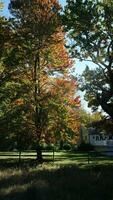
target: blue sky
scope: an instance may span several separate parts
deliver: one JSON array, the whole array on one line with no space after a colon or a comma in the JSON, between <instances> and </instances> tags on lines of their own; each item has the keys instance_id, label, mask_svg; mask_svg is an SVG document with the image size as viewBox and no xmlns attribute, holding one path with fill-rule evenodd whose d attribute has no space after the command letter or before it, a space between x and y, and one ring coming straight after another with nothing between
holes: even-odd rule
<instances>
[{"instance_id":1,"label":"blue sky","mask_svg":"<svg viewBox=\"0 0 113 200\"><path fill-rule=\"evenodd\" d=\"M59 0L59 1L63 7L64 5L65 7L66 1L66 0Z\"/></svg>"},{"instance_id":2,"label":"blue sky","mask_svg":"<svg viewBox=\"0 0 113 200\"><path fill-rule=\"evenodd\" d=\"M8 5L10 0L0 0L0 1L4 3L4 8L2 12L1 11L2 15L6 16L9 16Z\"/></svg>"}]
</instances>

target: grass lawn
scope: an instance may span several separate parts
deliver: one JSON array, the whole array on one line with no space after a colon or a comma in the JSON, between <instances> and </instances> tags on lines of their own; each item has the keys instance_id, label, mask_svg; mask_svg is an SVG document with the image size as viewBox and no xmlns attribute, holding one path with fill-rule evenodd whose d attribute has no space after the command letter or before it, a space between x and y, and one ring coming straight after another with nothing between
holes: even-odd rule
<instances>
[{"instance_id":1,"label":"grass lawn","mask_svg":"<svg viewBox=\"0 0 113 200\"><path fill-rule=\"evenodd\" d=\"M90 162L88 165L88 155L83 153L78 153L74 154L74 153L59 152L55 153L55 162L52 161L52 153L44 153L45 160L50 162L45 162L41 165L36 165L35 158L35 151L33 156L30 157L31 153L30 152L26 155L29 157L22 157L21 166L22 167L18 167L18 155L13 157L11 153L9 157L8 152L4 152L8 156L3 156L3 152L0 152L1 157L0 162L0 200L61 200L113 200L113 162L112 158L108 158L103 156L99 157L95 157L95 155L90 155Z\"/></svg>"}]
</instances>

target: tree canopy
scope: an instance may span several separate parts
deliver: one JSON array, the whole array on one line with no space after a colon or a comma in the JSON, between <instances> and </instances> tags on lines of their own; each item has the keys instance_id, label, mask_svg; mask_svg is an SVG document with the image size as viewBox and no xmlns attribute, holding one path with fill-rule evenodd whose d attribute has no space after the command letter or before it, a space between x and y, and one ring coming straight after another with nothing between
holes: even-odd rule
<instances>
[{"instance_id":1,"label":"tree canopy","mask_svg":"<svg viewBox=\"0 0 113 200\"><path fill-rule=\"evenodd\" d=\"M10 11L12 15L8 22L9 26L7 39L4 43L1 60L0 59L1 81L1 96L0 94L1 107L0 124L2 124L1 129L1 134L5 140L12 141L13 144L11 148L17 148L20 150L24 148L34 148L39 150L40 146L43 141L49 143L54 143L63 138L67 139L70 137L69 141L76 141L80 125L78 116L76 111L80 105L80 99L75 93L77 88L77 84L76 82L69 72L73 64L65 47L65 34L59 17L59 13L61 8L57 0L48 1L32 0L28 2L24 0L22 1L15 1L11 0L9 6ZM41 155L37 154L37 158L41 159ZM4 31L4 35L6 35Z\"/></svg>"},{"instance_id":2,"label":"tree canopy","mask_svg":"<svg viewBox=\"0 0 113 200\"><path fill-rule=\"evenodd\" d=\"M76 58L79 58L81 61L86 60L90 63L90 66L92 66L91 62L97 65L97 69L91 70L87 67L83 74L83 88L86 92L85 98L89 101L89 106L94 108L94 111L100 105L105 112L113 119L113 5L112 1L102 1L94 0L96 1L84 0L77 1L71 0L67 0L67 6L66 4L63 17L63 21L65 28L68 33L69 39L69 45L68 45L71 55Z\"/></svg>"}]
</instances>

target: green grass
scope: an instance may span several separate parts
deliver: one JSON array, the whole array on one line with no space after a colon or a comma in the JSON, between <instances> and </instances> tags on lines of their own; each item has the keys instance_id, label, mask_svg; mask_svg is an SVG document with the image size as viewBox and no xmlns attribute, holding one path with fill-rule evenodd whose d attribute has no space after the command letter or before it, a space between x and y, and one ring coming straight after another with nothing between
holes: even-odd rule
<instances>
[{"instance_id":1,"label":"green grass","mask_svg":"<svg viewBox=\"0 0 113 200\"><path fill-rule=\"evenodd\" d=\"M73 164L78 163L78 164L82 163L87 164L89 159L90 163L96 164L95 163L101 164L104 163L113 163L113 157L109 157L97 154L98 153L91 152L88 156L88 153L79 153L77 152L75 153L63 151L58 151L60 152L55 152L54 161L54 163L61 164ZM12 161L10 160L18 161L19 157L19 153L15 151L16 152L0 152L0 160L4 161L7 160ZM24 161L27 159L31 160L35 160L36 158L36 152L34 151L26 151L21 153L21 160L25 160ZM53 152L51 151L47 152L43 152L43 156L44 160L49 161L53 161ZM89 155L89 158L88 157Z\"/></svg>"},{"instance_id":2,"label":"green grass","mask_svg":"<svg viewBox=\"0 0 113 200\"><path fill-rule=\"evenodd\" d=\"M45 162L42 164L36 165L35 158L35 151L34 153L34 157L23 157L21 162L21 166L18 166L18 156L11 159L10 155L7 159L4 155L4 158L0 160L0 200L61 200L113 200L113 162L112 158L101 156L100 159L94 155L94 154L90 156L90 162L88 165L88 154L81 153L59 152L55 153L55 162L52 161L52 154L44 153Z\"/></svg>"}]
</instances>

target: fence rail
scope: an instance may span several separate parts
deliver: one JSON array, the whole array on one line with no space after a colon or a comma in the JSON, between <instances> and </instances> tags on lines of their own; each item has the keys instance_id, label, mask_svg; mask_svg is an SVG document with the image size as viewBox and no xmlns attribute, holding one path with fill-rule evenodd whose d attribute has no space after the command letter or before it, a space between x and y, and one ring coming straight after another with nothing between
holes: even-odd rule
<instances>
[{"instance_id":1,"label":"fence rail","mask_svg":"<svg viewBox=\"0 0 113 200\"><path fill-rule=\"evenodd\" d=\"M45 160L49 160L58 162L62 162L62 163L66 161L70 161L70 163L74 163L78 162L83 163L87 163L89 164L93 162L93 163L98 162L102 162L106 161L107 162L112 162L113 164L113 151L99 151L101 152L94 151L82 152L60 151L55 151L55 152L52 150L43 150L42 153L43 157ZM21 152L16 151L12 151L8 152L4 151L0 152L0 160L15 159L17 160L21 158L22 160L27 159L36 160L37 154L36 155L36 151L33 150L31 151L24 151L20 153Z\"/></svg>"},{"instance_id":2,"label":"fence rail","mask_svg":"<svg viewBox=\"0 0 113 200\"><path fill-rule=\"evenodd\" d=\"M0 151L0 160L3 159L21 159L19 158L24 159L36 159L37 155L36 151L32 150L34 151L23 151L21 152L17 151L13 151L7 152L9 151L5 152L7 151ZM44 151L46 150L42 151L42 154L45 159L54 159L54 151L52 150Z\"/></svg>"}]
</instances>

